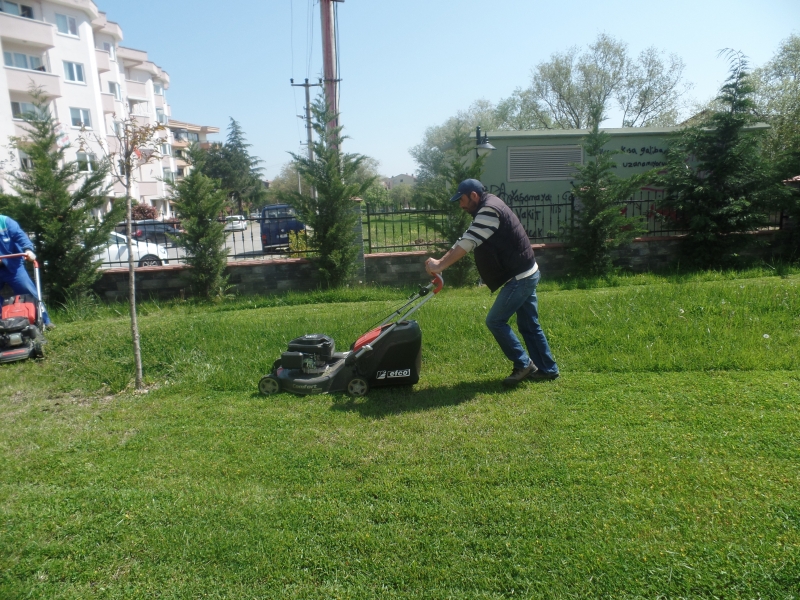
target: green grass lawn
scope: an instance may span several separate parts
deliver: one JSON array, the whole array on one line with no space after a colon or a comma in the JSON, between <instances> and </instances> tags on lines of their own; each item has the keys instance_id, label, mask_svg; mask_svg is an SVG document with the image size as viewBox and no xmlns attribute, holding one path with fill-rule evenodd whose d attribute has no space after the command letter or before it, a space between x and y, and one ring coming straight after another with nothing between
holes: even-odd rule
<instances>
[{"instance_id":1,"label":"green grass lawn","mask_svg":"<svg viewBox=\"0 0 800 600\"><path fill-rule=\"evenodd\" d=\"M545 282L539 287L542 319L563 375L556 382L528 383L506 392L499 382L511 370L482 323L492 298L486 289L445 290L417 314L423 333L422 381L412 388L382 389L356 401L342 395L259 397L256 384L293 336L316 332L331 334L342 348L403 300L403 293L383 289L238 300L217 306L144 304L140 316L148 394L132 394L129 328L124 307L71 308L61 312L44 361L0 365L0 598L796 598L800 597L800 276L768 277L750 273L678 278L640 276L593 283Z\"/></svg>"}]
</instances>

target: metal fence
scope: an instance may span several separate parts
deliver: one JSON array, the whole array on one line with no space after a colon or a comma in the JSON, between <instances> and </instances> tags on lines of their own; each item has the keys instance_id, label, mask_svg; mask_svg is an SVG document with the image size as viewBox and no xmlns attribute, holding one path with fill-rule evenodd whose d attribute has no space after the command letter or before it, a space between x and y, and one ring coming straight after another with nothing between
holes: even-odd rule
<instances>
[{"instance_id":1,"label":"metal fence","mask_svg":"<svg viewBox=\"0 0 800 600\"><path fill-rule=\"evenodd\" d=\"M365 205L362 215L362 228L365 253L410 251L442 247L449 244L440 233L448 217L445 210L426 208L402 209ZM564 242L576 210L580 210L580 201L568 193L554 200L550 197L528 197L506 200L514 213L518 216L532 243ZM164 230L166 224L177 231L181 230L180 221L172 220L158 225L134 225L134 262L139 266L185 263L185 251L175 242L174 234ZM643 190L619 205L621 213L633 219L641 219L646 230L642 237L670 236L683 233L680 216L658 207L664 195L662 190ZM244 218L236 231L226 231L225 250L228 261L259 260L308 255L308 251L290 250L285 246L263 248L261 238L261 218ZM101 268L126 267L128 263L124 227L118 226L109 243L96 257L102 261ZM768 229L782 229L786 217L779 212L770 215Z\"/></svg>"},{"instance_id":2,"label":"metal fence","mask_svg":"<svg viewBox=\"0 0 800 600\"><path fill-rule=\"evenodd\" d=\"M441 225L447 220L447 211L435 209L399 209L388 207L377 208L367 205L364 218L364 243L365 253L418 250L448 244L441 236ZM580 211L580 200L568 192L556 199L549 195L519 196L503 199L519 219L532 243L565 242L576 211ZM659 207L664 199L664 191L659 189L644 189L620 204L621 215L640 221L645 230L641 237L653 237L679 235L685 232L680 214ZM770 214L768 230L783 228L786 218L781 212Z\"/></svg>"},{"instance_id":3,"label":"metal fence","mask_svg":"<svg viewBox=\"0 0 800 600\"><path fill-rule=\"evenodd\" d=\"M134 224L132 228L134 244L134 263L140 266L167 264L185 264L185 251L176 243L175 236L179 236L182 229L180 220L169 220L159 223ZM288 247L275 247L263 248L261 243L260 218L244 218L241 225L226 225L226 227L236 227L241 229L226 231L224 247L228 261L257 260L284 257L288 255ZM102 261L101 268L127 267L128 263L127 249L124 225L118 225L110 237L108 245L96 256ZM300 252L292 254L301 255L306 253ZM172 231L167 230L167 225Z\"/></svg>"}]
</instances>

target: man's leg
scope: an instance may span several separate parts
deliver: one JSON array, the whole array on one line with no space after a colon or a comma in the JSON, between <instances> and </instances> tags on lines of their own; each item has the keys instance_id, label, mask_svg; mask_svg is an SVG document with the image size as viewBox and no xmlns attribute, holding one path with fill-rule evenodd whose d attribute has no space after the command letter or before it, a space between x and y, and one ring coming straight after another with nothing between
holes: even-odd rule
<instances>
[{"instance_id":1,"label":"man's leg","mask_svg":"<svg viewBox=\"0 0 800 600\"><path fill-rule=\"evenodd\" d=\"M38 299L35 285L28 274L23 265L14 271L10 271L4 268L0 269L0 289L4 283L8 284L16 295L25 294L29 294ZM45 307L43 311L42 318L45 325L51 324L49 316Z\"/></svg>"},{"instance_id":2,"label":"man's leg","mask_svg":"<svg viewBox=\"0 0 800 600\"><path fill-rule=\"evenodd\" d=\"M540 277L539 271L527 279L533 284L528 286L529 294L524 300L517 311L517 322L518 328L525 342L532 360L541 374L548 375L556 375L560 371L553 357L545 335L538 320L538 300L536 294L536 290Z\"/></svg>"},{"instance_id":3,"label":"man's leg","mask_svg":"<svg viewBox=\"0 0 800 600\"><path fill-rule=\"evenodd\" d=\"M515 369L522 369L528 366L531 359L523 348L519 340L508 323L511 316L517 312L521 304L530 294L518 280L513 279L503 286L486 318L486 325L495 338L502 351L513 364Z\"/></svg>"}]
</instances>

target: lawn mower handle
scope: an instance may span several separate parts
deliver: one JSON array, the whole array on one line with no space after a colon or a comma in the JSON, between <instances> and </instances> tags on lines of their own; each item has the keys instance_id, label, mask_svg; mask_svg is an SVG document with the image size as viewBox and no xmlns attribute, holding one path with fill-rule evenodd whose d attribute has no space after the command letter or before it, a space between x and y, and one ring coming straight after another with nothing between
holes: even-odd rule
<instances>
[{"instance_id":1,"label":"lawn mower handle","mask_svg":"<svg viewBox=\"0 0 800 600\"><path fill-rule=\"evenodd\" d=\"M22 258L27 256L26 253L15 253L17 254L1 255L0 256L0 260L6 259L9 258ZM38 268L39 267L38 263L35 259L33 262L34 264L34 268Z\"/></svg>"},{"instance_id":2,"label":"lawn mower handle","mask_svg":"<svg viewBox=\"0 0 800 600\"><path fill-rule=\"evenodd\" d=\"M433 293L436 294L443 288L444 283L443 278L441 274L434 274L434 278L432 279L431 283L434 287L433 289Z\"/></svg>"}]
</instances>

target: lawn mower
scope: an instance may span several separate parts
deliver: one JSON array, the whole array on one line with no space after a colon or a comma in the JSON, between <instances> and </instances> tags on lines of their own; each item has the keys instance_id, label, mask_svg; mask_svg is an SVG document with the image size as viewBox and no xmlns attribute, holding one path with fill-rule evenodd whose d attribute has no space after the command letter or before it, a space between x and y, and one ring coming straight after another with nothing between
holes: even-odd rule
<instances>
[{"instance_id":1,"label":"lawn mower","mask_svg":"<svg viewBox=\"0 0 800 600\"><path fill-rule=\"evenodd\" d=\"M292 340L279 359L274 362L271 373L261 378L258 389L264 396L284 391L306 395L345 391L352 397L363 397L372 387L411 385L418 383L421 364L421 331L418 322L407 318L442 289L444 283L441 275L436 275L432 281L410 297L406 303L356 340L347 352L335 352L335 342L331 337L321 334L309 334Z\"/></svg>"},{"instance_id":2,"label":"lawn mower","mask_svg":"<svg viewBox=\"0 0 800 600\"><path fill-rule=\"evenodd\" d=\"M42 347L44 343L43 330L43 317L44 307L41 301L28 294L11 296L3 302L0 318L0 363L6 363L31 358L39 358L44 357ZM41 299L41 290L38 261L34 261L34 271L37 294ZM0 255L0 260L4 259L24 257L25 254Z\"/></svg>"}]
</instances>

